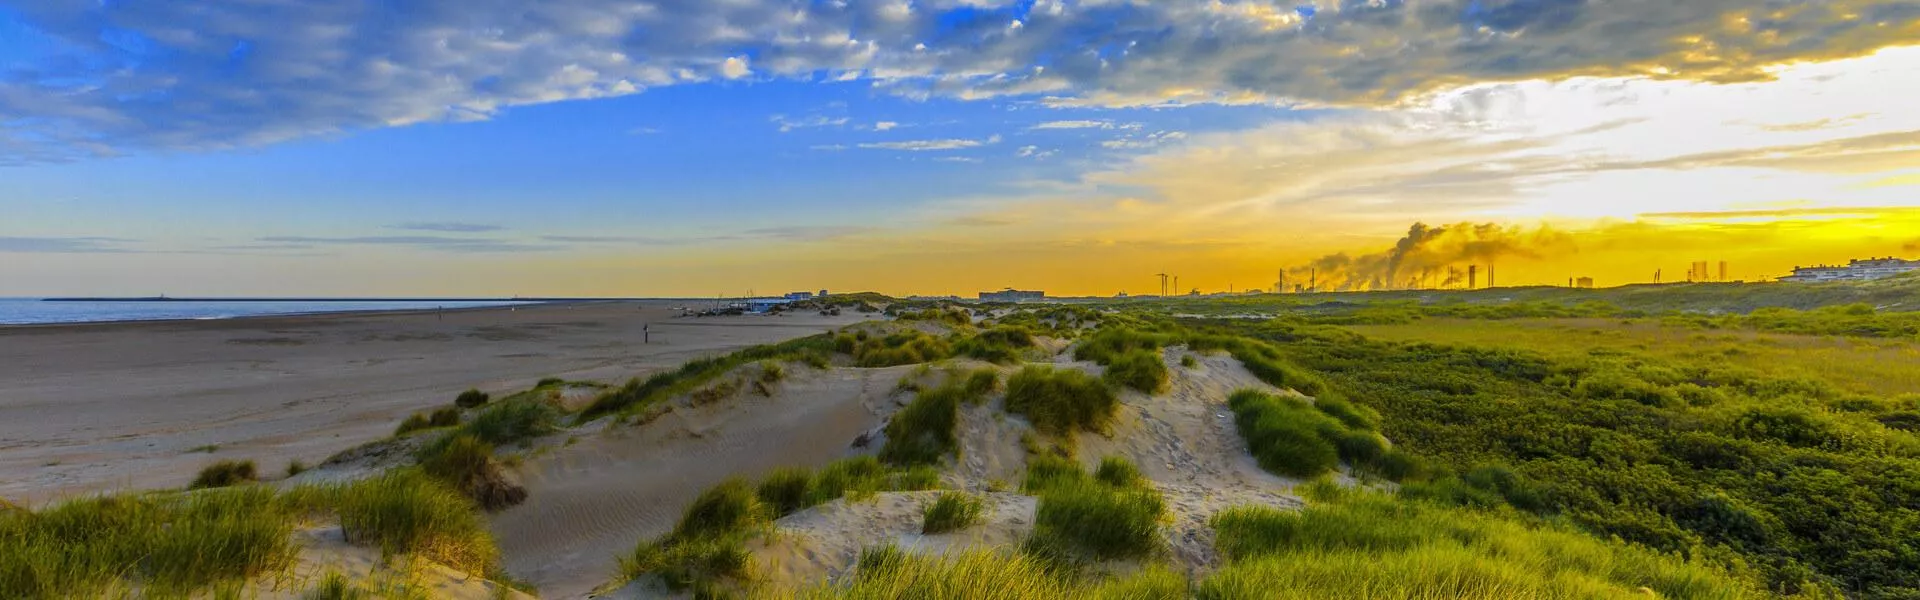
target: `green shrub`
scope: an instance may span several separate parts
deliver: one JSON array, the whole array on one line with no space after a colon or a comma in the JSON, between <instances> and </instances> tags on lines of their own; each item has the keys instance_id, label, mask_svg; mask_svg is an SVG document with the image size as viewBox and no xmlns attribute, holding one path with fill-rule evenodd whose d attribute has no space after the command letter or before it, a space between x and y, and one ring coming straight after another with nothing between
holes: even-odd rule
<instances>
[{"instance_id":1,"label":"green shrub","mask_svg":"<svg viewBox=\"0 0 1920 600\"><path fill-rule=\"evenodd\" d=\"M459 424L461 414L458 409L450 408L441 408L432 412L427 419L427 425L434 428L455 426Z\"/></svg>"},{"instance_id":2,"label":"green shrub","mask_svg":"<svg viewBox=\"0 0 1920 600\"><path fill-rule=\"evenodd\" d=\"M1277 397L1253 390L1243 390L1230 395L1229 406L1234 411L1236 425L1252 453L1264 469L1280 474L1300 478L1311 478L1333 470L1340 460L1340 450L1335 444L1348 437L1371 436L1371 432L1350 432L1337 420L1313 409L1302 399Z\"/></svg>"},{"instance_id":3,"label":"green shrub","mask_svg":"<svg viewBox=\"0 0 1920 600\"><path fill-rule=\"evenodd\" d=\"M964 385L966 395L970 398L981 399L999 388L998 372L992 369L980 369L969 373Z\"/></svg>"},{"instance_id":4,"label":"green shrub","mask_svg":"<svg viewBox=\"0 0 1920 600\"><path fill-rule=\"evenodd\" d=\"M428 416L422 413L413 413L401 422L397 427L394 433L395 436L404 436L413 432L432 428Z\"/></svg>"},{"instance_id":5,"label":"green shrub","mask_svg":"<svg viewBox=\"0 0 1920 600\"><path fill-rule=\"evenodd\" d=\"M33 513L23 509L0 511L0 597L30 599L120 596L127 588L142 588L149 597L183 596L215 584L234 584L255 576L278 571L291 565L295 551L292 541L293 520L270 488L252 486L190 493L105 496L62 502Z\"/></svg>"},{"instance_id":6,"label":"green shrub","mask_svg":"<svg viewBox=\"0 0 1920 600\"><path fill-rule=\"evenodd\" d=\"M476 389L469 389L459 394L455 401L455 405L460 408L467 409L477 408L488 403L490 399L490 395ZM546 385L548 380L542 379L541 384L542 386Z\"/></svg>"},{"instance_id":7,"label":"green shrub","mask_svg":"<svg viewBox=\"0 0 1920 600\"><path fill-rule=\"evenodd\" d=\"M985 506L981 499L967 494L956 492L946 492L941 494L924 509L922 534L936 534L963 529L977 522Z\"/></svg>"},{"instance_id":8,"label":"green shrub","mask_svg":"<svg viewBox=\"0 0 1920 600\"><path fill-rule=\"evenodd\" d=\"M420 467L424 472L451 485L486 510L498 510L518 504L527 498L526 490L508 480L493 457L494 448L470 433L452 436L447 443L439 446L436 452L421 457Z\"/></svg>"},{"instance_id":9,"label":"green shrub","mask_svg":"<svg viewBox=\"0 0 1920 600\"><path fill-rule=\"evenodd\" d=\"M203 468L189 487L189 489L217 488L258 481L256 465L252 460L223 460Z\"/></svg>"},{"instance_id":10,"label":"green shrub","mask_svg":"<svg viewBox=\"0 0 1920 600\"><path fill-rule=\"evenodd\" d=\"M1103 458L1094 475L1096 480L1111 486L1126 488L1145 487L1145 478L1134 464L1124 458L1115 456L1109 456Z\"/></svg>"},{"instance_id":11,"label":"green shrub","mask_svg":"<svg viewBox=\"0 0 1920 600\"><path fill-rule=\"evenodd\" d=\"M1029 456L1027 468L1022 488L1028 493L1037 495L1049 489L1063 485L1077 483L1086 479L1086 475L1077 462L1067 458L1051 454Z\"/></svg>"},{"instance_id":12,"label":"green shrub","mask_svg":"<svg viewBox=\"0 0 1920 600\"><path fill-rule=\"evenodd\" d=\"M850 582L840 585L824 583L802 591L796 597L805 600L834 600L956 599L989 598L1000 600L1036 600L1080 597L1079 589L1050 573L1045 565L1027 557L983 551L972 551L943 559L911 555L888 547L864 551Z\"/></svg>"},{"instance_id":13,"label":"green shrub","mask_svg":"<svg viewBox=\"0 0 1920 600\"><path fill-rule=\"evenodd\" d=\"M1076 370L1059 370L1038 366L1029 366L1015 373L1007 382L1006 410L1026 416L1038 430L1055 435L1065 435L1077 430L1105 431L1118 408L1118 403L1112 391L1098 379Z\"/></svg>"},{"instance_id":14,"label":"green shrub","mask_svg":"<svg viewBox=\"0 0 1920 600\"><path fill-rule=\"evenodd\" d=\"M458 570L481 575L491 575L497 571L499 553L485 522L476 512L472 502L449 485L416 469L403 469L350 484L338 490L335 501L342 528L349 542L377 545L388 556L411 554L434 560Z\"/></svg>"},{"instance_id":15,"label":"green shrub","mask_svg":"<svg viewBox=\"0 0 1920 600\"><path fill-rule=\"evenodd\" d=\"M957 445L955 430L958 419L958 408L966 393L966 389L952 382L936 388L920 392L916 399L894 415L886 427L887 441L880 454L881 460L897 465L931 464L937 462Z\"/></svg>"},{"instance_id":16,"label":"green shrub","mask_svg":"<svg viewBox=\"0 0 1920 600\"><path fill-rule=\"evenodd\" d=\"M836 338L826 333L769 345L754 346L726 355L696 359L682 364L678 369L653 374L644 380L636 379L601 394L576 418L576 423L584 423L614 413L634 414L648 409L672 397L690 392L707 382L743 365L762 360L796 360L822 366L830 364L827 356L835 350Z\"/></svg>"},{"instance_id":17,"label":"green shrub","mask_svg":"<svg viewBox=\"0 0 1920 600\"><path fill-rule=\"evenodd\" d=\"M760 500L774 511L775 517L787 516L815 503L813 474L806 469L796 468L774 470L764 477L757 488L757 493Z\"/></svg>"},{"instance_id":18,"label":"green shrub","mask_svg":"<svg viewBox=\"0 0 1920 600\"><path fill-rule=\"evenodd\" d=\"M1108 382L1117 386L1129 387L1144 393L1153 394L1165 389L1168 379L1168 373L1157 350L1136 349L1113 355L1108 360L1103 378Z\"/></svg>"},{"instance_id":19,"label":"green shrub","mask_svg":"<svg viewBox=\"0 0 1920 600\"><path fill-rule=\"evenodd\" d=\"M902 470L891 469L872 456L860 456L832 462L815 476L809 507L843 497L862 498L881 491L912 491L938 488L940 483L938 469L926 464Z\"/></svg>"},{"instance_id":20,"label":"green shrub","mask_svg":"<svg viewBox=\"0 0 1920 600\"><path fill-rule=\"evenodd\" d=\"M784 379L785 375L784 365L778 361L769 359L760 362L760 381L767 383L775 383Z\"/></svg>"},{"instance_id":21,"label":"green shrub","mask_svg":"<svg viewBox=\"0 0 1920 600\"><path fill-rule=\"evenodd\" d=\"M1198 367L1198 360L1192 355L1183 355L1180 362L1183 367L1189 369Z\"/></svg>"},{"instance_id":22,"label":"green shrub","mask_svg":"<svg viewBox=\"0 0 1920 600\"><path fill-rule=\"evenodd\" d=\"M290 478L298 475L308 470L309 466L297 459L289 462L285 470L286 477Z\"/></svg>"},{"instance_id":23,"label":"green shrub","mask_svg":"<svg viewBox=\"0 0 1920 600\"><path fill-rule=\"evenodd\" d=\"M558 427L559 411L553 406L536 400L518 400L498 403L480 413L470 422L463 426L459 433L471 434L481 441L498 446L521 442L556 431Z\"/></svg>"},{"instance_id":24,"label":"green shrub","mask_svg":"<svg viewBox=\"0 0 1920 600\"><path fill-rule=\"evenodd\" d=\"M369 592L355 585L339 572L335 571L329 571L320 582L302 594L301 600L370 600L371 596Z\"/></svg>"},{"instance_id":25,"label":"green shrub","mask_svg":"<svg viewBox=\"0 0 1920 600\"><path fill-rule=\"evenodd\" d=\"M1133 488L1118 488L1089 480L1063 482L1049 487L1040 493L1034 531L1026 546L1029 551L1053 561L1100 560L1142 557L1151 554L1162 546L1158 526L1164 512L1164 502L1156 491Z\"/></svg>"},{"instance_id":26,"label":"green shrub","mask_svg":"<svg viewBox=\"0 0 1920 600\"><path fill-rule=\"evenodd\" d=\"M686 510L675 528L665 536L641 543L633 552L621 559L621 569L628 581L650 574L659 575L668 586L676 590L691 588L698 590L709 589L723 578L743 576L750 556L744 545L746 537L769 524L773 516L772 508L762 502L754 486L742 479L730 479L702 493Z\"/></svg>"},{"instance_id":27,"label":"green shrub","mask_svg":"<svg viewBox=\"0 0 1920 600\"><path fill-rule=\"evenodd\" d=\"M1032 335L1027 329L1015 326L999 325L962 339L953 346L953 354L991 362L1004 364L1016 362L1020 357L1020 351L1035 346Z\"/></svg>"},{"instance_id":28,"label":"green shrub","mask_svg":"<svg viewBox=\"0 0 1920 600\"><path fill-rule=\"evenodd\" d=\"M1603 541L1572 532L1527 525L1484 513L1398 501L1372 492L1350 491L1299 512L1258 506L1222 510L1211 521L1219 548L1232 560L1230 566L1200 583L1199 598L1342 597L1357 595L1375 598L1544 598L1645 598L1643 589L1665 599L1730 599L1762 597L1755 589L1722 571L1620 543Z\"/></svg>"}]
</instances>

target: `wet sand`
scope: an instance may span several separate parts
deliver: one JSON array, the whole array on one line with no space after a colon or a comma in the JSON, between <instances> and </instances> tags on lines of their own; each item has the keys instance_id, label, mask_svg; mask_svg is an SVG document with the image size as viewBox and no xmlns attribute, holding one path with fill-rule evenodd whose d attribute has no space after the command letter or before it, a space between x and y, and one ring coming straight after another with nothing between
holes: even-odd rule
<instances>
[{"instance_id":1,"label":"wet sand","mask_svg":"<svg viewBox=\"0 0 1920 600\"><path fill-rule=\"evenodd\" d=\"M456 311L242 318L227 320L0 327L0 498L32 504L92 492L184 486L202 466L220 459L254 459L266 474L277 474L293 459L315 465L337 451L387 436L406 413L449 404L457 393L472 386L498 395L522 389L547 376L615 383L670 367L699 356L817 333L860 320L858 316L824 317L815 315L677 318L679 302L656 301L549 305ZM642 344L642 327L651 327L652 344Z\"/></svg>"}]
</instances>

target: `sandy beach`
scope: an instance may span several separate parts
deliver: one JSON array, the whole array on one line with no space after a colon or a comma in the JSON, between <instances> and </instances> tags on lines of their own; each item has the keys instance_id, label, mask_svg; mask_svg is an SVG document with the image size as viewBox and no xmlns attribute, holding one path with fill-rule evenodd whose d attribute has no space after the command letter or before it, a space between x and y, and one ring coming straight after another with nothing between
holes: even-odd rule
<instances>
[{"instance_id":1,"label":"sandy beach","mask_svg":"<svg viewBox=\"0 0 1920 600\"><path fill-rule=\"evenodd\" d=\"M183 487L202 466L220 459L253 459L265 473L278 473L293 459L315 464L343 449L387 436L407 413L447 404L458 392L473 387L498 394L518 391L547 376L615 383L679 364L698 356L817 333L860 320L858 316L824 317L814 315L677 318L679 301L545 305L457 311L264 317L223 320L0 327L0 498L32 504L96 491ZM642 344L643 326L651 330L651 344Z\"/></svg>"}]
</instances>

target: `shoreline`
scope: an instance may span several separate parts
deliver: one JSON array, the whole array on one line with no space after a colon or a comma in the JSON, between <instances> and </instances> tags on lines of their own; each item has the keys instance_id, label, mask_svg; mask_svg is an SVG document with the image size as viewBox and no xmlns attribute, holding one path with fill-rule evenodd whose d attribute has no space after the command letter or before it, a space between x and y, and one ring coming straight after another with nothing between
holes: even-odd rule
<instances>
[{"instance_id":1,"label":"shoreline","mask_svg":"<svg viewBox=\"0 0 1920 600\"><path fill-rule=\"evenodd\" d=\"M0 332L13 329L106 326L168 325L268 320L275 319L411 315L427 313L445 313L505 310L567 304L591 304L591 301L571 302L542 302L528 301L519 304L456 307L452 308L384 308L252 314L220 317L132 319L101 320L95 321L70 321L35 323L0 323ZM211 300L200 300L196 302L211 302Z\"/></svg>"}]
</instances>

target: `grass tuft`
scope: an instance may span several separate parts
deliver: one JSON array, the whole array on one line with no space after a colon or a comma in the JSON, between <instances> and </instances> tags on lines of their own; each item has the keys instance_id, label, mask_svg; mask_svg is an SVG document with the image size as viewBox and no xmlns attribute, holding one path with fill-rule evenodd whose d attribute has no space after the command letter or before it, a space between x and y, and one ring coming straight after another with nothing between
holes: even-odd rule
<instances>
[{"instance_id":1,"label":"grass tuft","mask_svg":"<svg viewBox=\"0 0 1920 600\"><path fill-rule=\"evenodd\" d=\"M1127 387L1149 394L1159 393L1165 389L1169 376L1157 349L1133 349L1111 356L1107 362L1103 379L1116 386Z\"/></svg>"},{"instance_id":2,"label":"grass tuft","mask_svg":"<svg viewBox=\"0 0 1920 600\"><path fill-rule=\"evenodd\" d=\"M970 526L978 521L984 508L984 503L979 497L957 492L943 492L923 510L922 534L936 534L959 530Z\"/></svg>"},{"instance_id":3,"label":"grass tuft","mask_svg":"<svg viewBox=\"0 0 1920 600\"><path fill-rule=\"evenodd\" d=\"M232 583L286 568L293 561L292 519L284 503L278 502L272 490L258 485L191 493L107 496L69 501L35 512L16 510L0 511L0 597L28 599L115 596L113 590L136 584L150 597L182 596L218 583Z\"/></svg>"},{"instance_id":4,"label":"grass tuft","mask_svg":"<svg viewBox=\"0 0 1920 600\"><path fill-rule=\"evenodd\" d=\"M256 464L250 460L223 460L203 468L188 488L191 489L219 488L258 481Z\"/></svg>"},{"instance_id":5,"label":"grass tuft","mask_svg":"<svg viewBox=\"0 0 1920 600\"><path fill-rule=\"evenodd\" d=\"M484 521L475 511L473 502L449 485L416 469L403 469L344 486L335 492L335 502L343 530L349 541L377 546L387 555L415 554L470 573L490 575L498 571L498 551Z\"/></svg>"},{"instance_id":6,"label":"grass tuft","mask_svg":"<svg viewBox=\"0 0 1920 600\"><path fill-rule=\"evenodd\" d=\"M490 399L490 395L476 389L469 389L459 394L454 402L456 406L463 409L468 409L477 408L488 403ZM541 386L547 385L547 380L541 380Z\"/></svg>"},{"instance_id":7,"label":"grass tuft","mask_svg":"<svg viewBox=\"0 0 1920 600\"><path fill-rule=\"evenodd\" d=\"M1112 391L1098 379L1076 370L1055 369L1039 366L1028 366L1015 373L1007 382L1006 406L1008 411L1026 416L1038 430L1054 435L1066 435L1078 430L1105 431L1119 405Z\"/></svg>"},{"instance_id":8,"label":"grass tuft","mask_svg":"<svg viewBox=\"0 0 1920 600\"><path fill-rule=\"evenodd\" d=\"M509 481L493 456L494 447L471 434L460 434L453 437L437 451L423 457L420 467L425 473L450 485L483 508L490 511L503 509L521 503L528 495L524 488Z\"/></svg>"},{"instance_id":9,"label":"grass tuft","mask_svg":"<svg viewBox=\"0 0 1920 600\"><path fill-rule=\"evenodd\" d=\"M1165 514L1165 506L1160 494L1139 478L1126 478L1123 473L1137 473L1137 468L1120 458L1112 457L1103 460L1104 477L1088 478L1076 468L1068 476L1060 465L1030 465L1029 486L1039 499L1034 531L1024 545L1025 551L1055 564L1074 564L1086 561L1144 557L1156 552L1163 546L1158 527ZM1053 472L1037 478L1033 472L1036 466ZM1128 485L1111 485L1107 479L1130 480ZM1031 484L1037 479L1044 483L1036 487Z\"/></svg>"}]
</instances>

